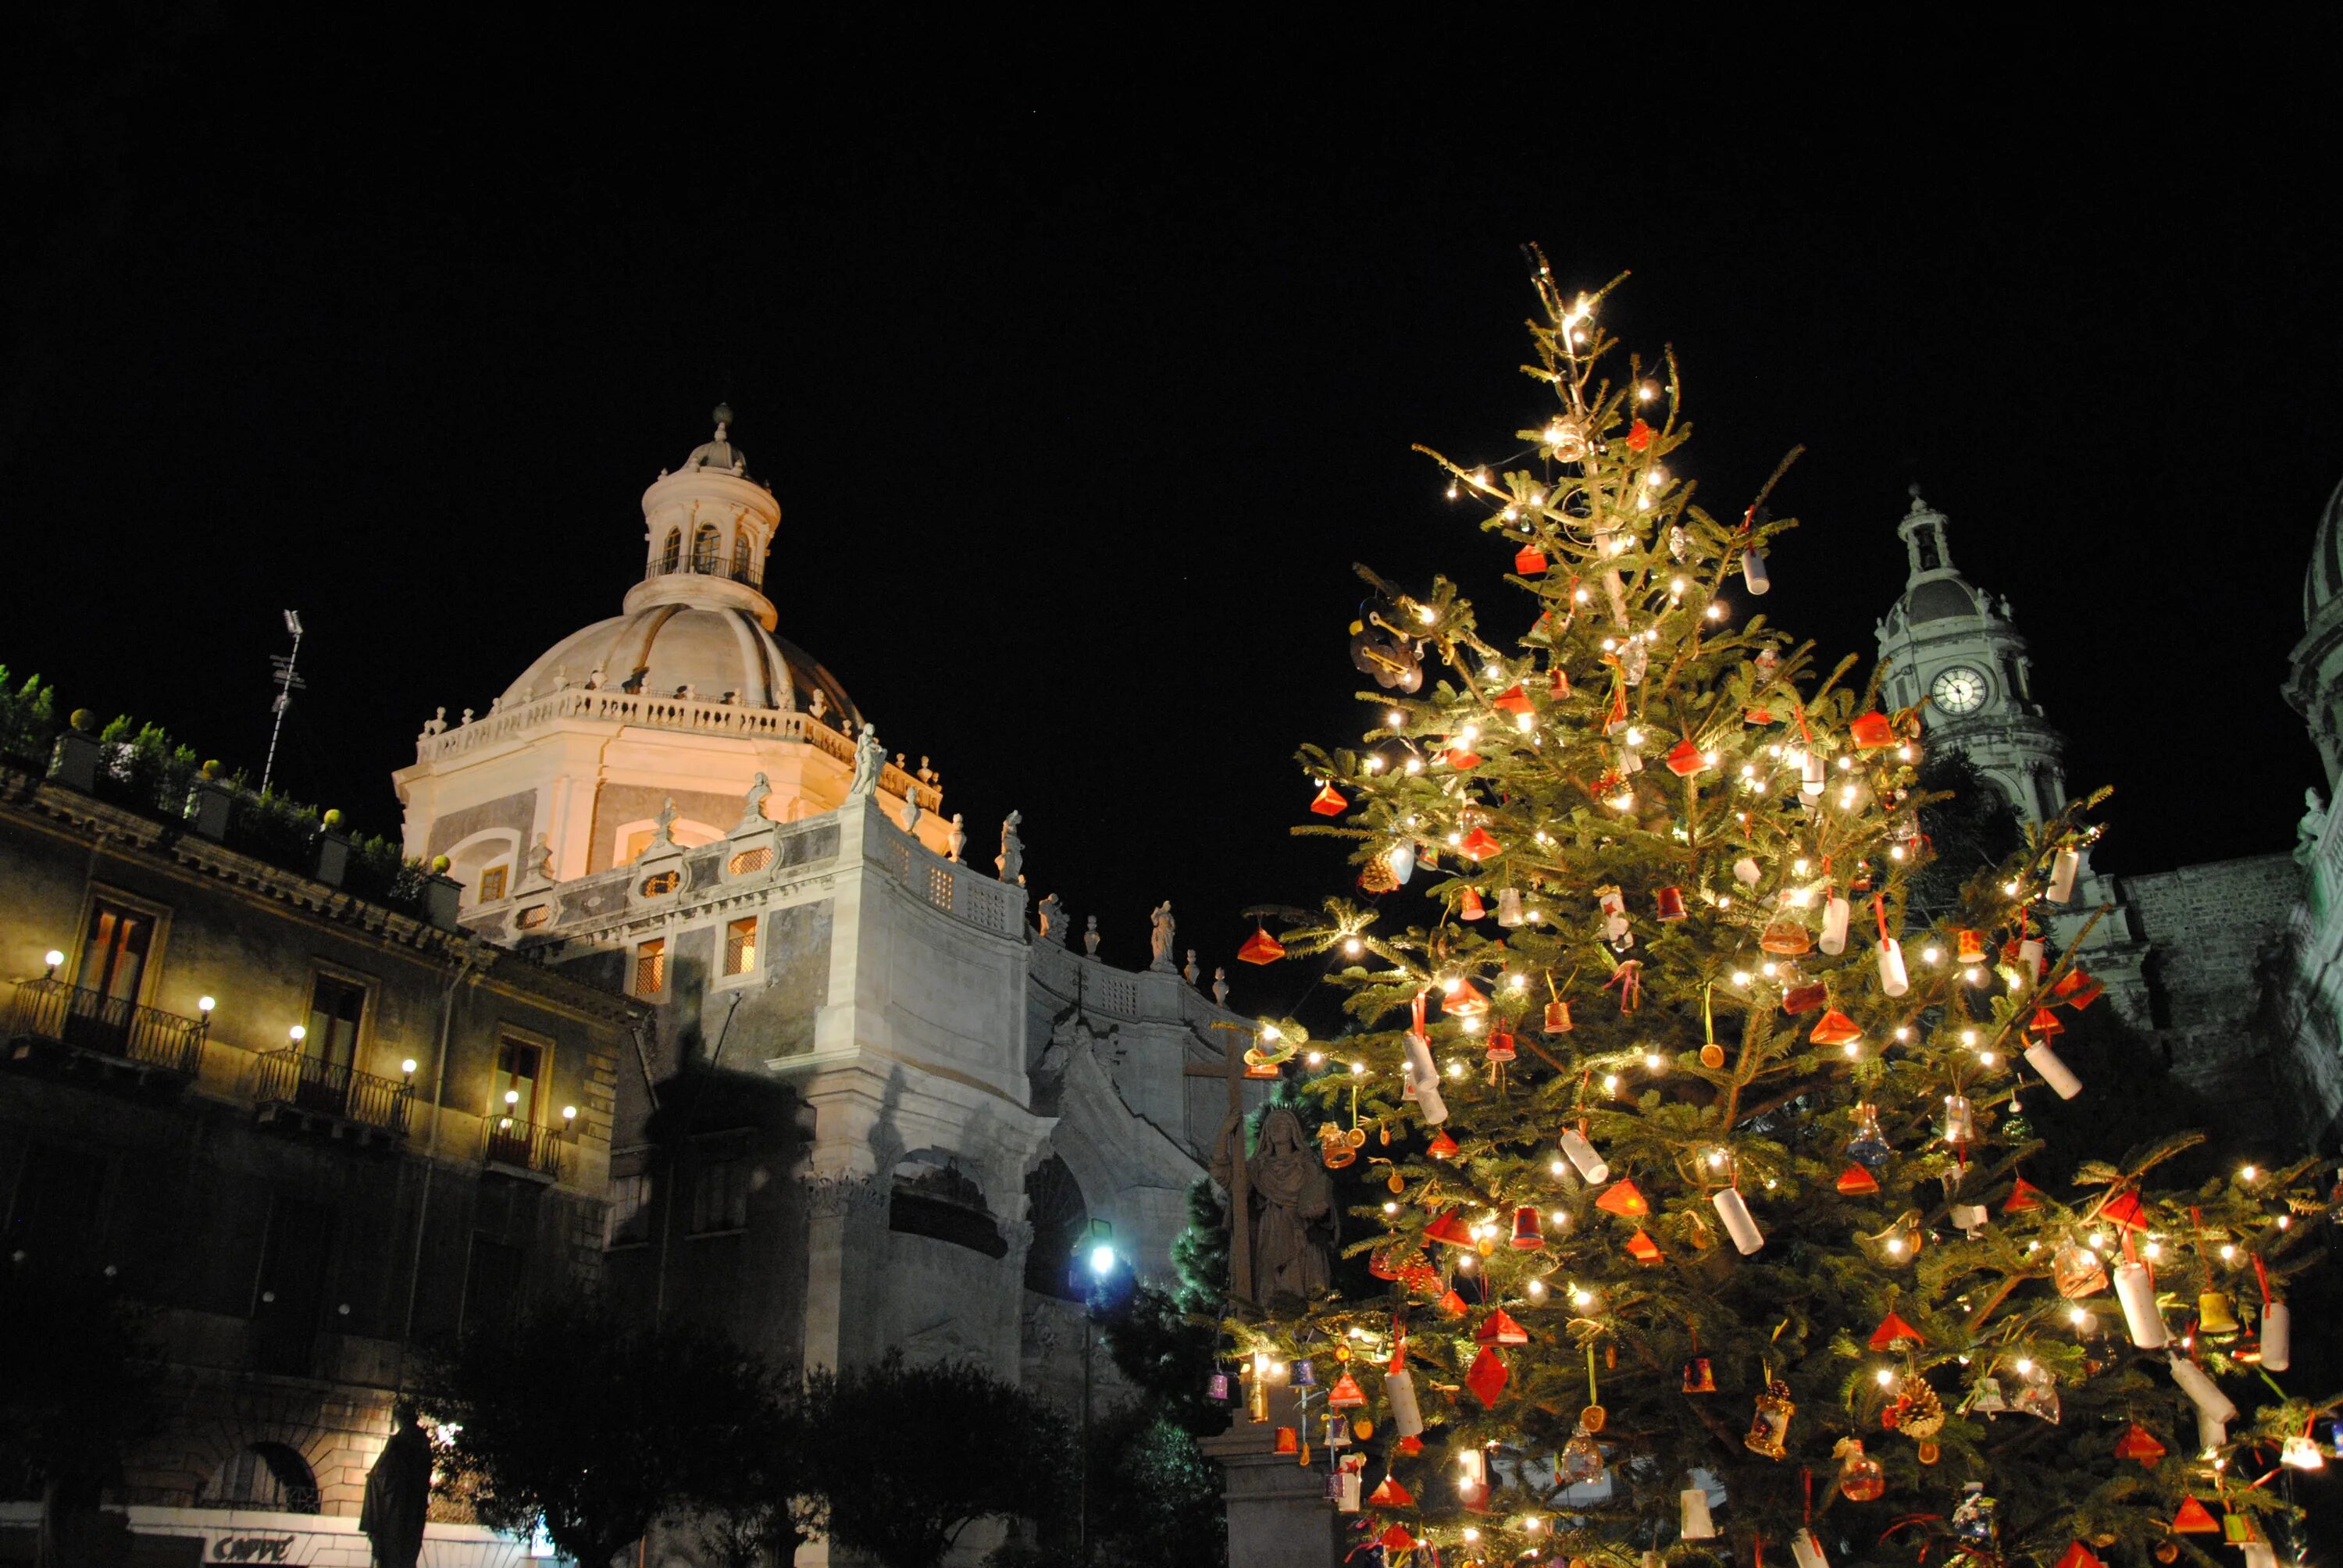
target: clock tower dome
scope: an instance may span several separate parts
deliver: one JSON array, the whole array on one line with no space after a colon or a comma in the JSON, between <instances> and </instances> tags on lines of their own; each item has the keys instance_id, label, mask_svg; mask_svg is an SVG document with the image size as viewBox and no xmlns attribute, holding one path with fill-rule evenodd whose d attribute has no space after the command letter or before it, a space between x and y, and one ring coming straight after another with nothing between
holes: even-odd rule
<instances>
[{"instance_id":1,"label":"clock tower dome","mask_svg":"<svg viewBox=\"0 0 2343 1568\"><path fill-rule=\"evenodd\" d=\"M2050 819L2069 803L2063 767L2064 741L2031 692L2032 658L2008 601L1967 581L1953 565L1946 536L1947 517L1926 503L1915 484L1908 510L1897 527L1909 558L1906 588L1876 627L1884 703L1889 709L1917 709L1928 745L1958 752L2029 829ZM2127 1014L2145 1011L2146 994L2141 968L2145 953L2117 881L2089 869L2087 852L2076 900L2052 921L2059 941L2072 944L2093 912L2106 905L2110 910L2082 941L2082 960Z\"/></svg>"},{"instance_id":2,"label":"clock tower dome","mask_svg":"<svg viewBox=\"0 0 2343 1568\"><path fill-rule=\"evenodd\" d=\"M2031 658L2027 642L2014 626L2009 602L1968 582L1953 566L1946 537L1946 517L1927 504L1914 485L1910 508L1897 528L1906 547L1910 568L1906 589L1876 628L1886 703L1893 709L1917 708L1930 743L1956 749L2030 826L2052 818L2066 803L2062 738L2046 719L2031 690Z\"/></svg>"}]
</instances>

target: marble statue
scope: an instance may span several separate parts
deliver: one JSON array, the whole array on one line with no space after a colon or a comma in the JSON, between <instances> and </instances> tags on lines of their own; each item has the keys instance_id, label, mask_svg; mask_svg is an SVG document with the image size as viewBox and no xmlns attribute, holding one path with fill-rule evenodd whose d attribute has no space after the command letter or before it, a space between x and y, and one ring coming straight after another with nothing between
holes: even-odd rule
<instances>
[{"instance_id":1,"label":"marble statue","mask_svg":"<svg viewBox=\"0 0 2343 1568\"><path fill-rule=\"evenodd\" d=\"M1045 941L1052 941L1063 945L1067 941L1066 917L1062 904L1057 894L1053 893L1041 900L1038 907L1041 939Z\"/></svg>"},{"instance_id":2,"label":"marble statue","mask_svg":"<svg viewBox=\"0 0 2343 1568\"><path fill-rule=\"evenodd\" d=\"M444 732L447 728L446 714L447 709L443 706L436 709L434 718L424 725L424 733L427 735L437 735Z\"/></svg>"},{"instance_id":3,"label":"marble statue","mask_svg":"<svg viewBox=\"0 0 2343 1568\"><path fill-rule=\"evenodd\" d=\"M1330 1288L1329 1244L1336 1239L1332 1186L1318 1152L1292 1109L1272 1105L1261 1124L1256 1150L1245 1163L1250 1187L1259 1202L1252 1237L1252 1272L1257 1298L1265 1302L1282 1295L1306 1299ZM1212 1176L1225 1189L1231 1174L1225 1145L1213 1162Z\"/></svg>"},{"instance_id":4,"label":"marble statue","mask_svg":"<svg viewBox=\"0 0 2343 1568\"><path fill-rule=\"evenodd\" d=\"M817 688L813 693L809 705L811 716L816 719L826 723L829 706L829 699L825 691Z\"/></svg>"},{"instance_id":5,"label":"marble statue","mask_svg":"<svg viewBox=\"0 0 2343 1568\"><path fill-rule=\"evenodd\" d=\"M1088 916L1083 939L1086 952L1094 958L1098 952L1101 938L1098 927L1097 915Z\"/></svg>"},{"instance_id":6,"label":"marble statue","mask_svg":"<svg viewBox=\"0 0 2343 1568\"><path fill-rule=\"evenodd\" d=\"M667 798L660 811L656 819L656 832L651 842L654 847L674 844L672 833L674 825L679 814L672 797Z\"/></svg>"},{"instance_id":7,"label":"marble statue","mask_svg":"<svg viewBox=\"0 0 2343 1568\"><path fill-rule=\"evenodd\" d=\"M1015 884L1021 881L1024 849L1019 829L1021 823L1021 813L1012 809L1004 820L1002 827L1001 853L996 857L996 866L1000 879L1006 883Z\"/></svg>"},{"instance_id":8,"label":"marble statue","mask_svg":"<svg viewBox=\"0 0 2343 1568\"><path fill-rule=\"evenodd\" d=\"M1224 967L1216 967L1212 990L1212 994L1216 1004L1226 1008L1230 990Z\"/></svg>"},{"instance_id":9,"label":"marble statue","mask_svg":"<svg viewBox=\"0 0 2343 1568\"><path fill-rule=\"evenodd\" d=\"M1184 980L1192 986L1197 984L1201 977L1201 970L1197 960L1195 950L1188 950L1186 953L1186 961L1181 971Z\"/></svg>"},{"instance_id":10,"label":"marble statue","mask_svg":"<svg viewBox=\"0 0 2343 1568\"><path fill-rule=\"evenodd\" d=\"M584 684L587 689L593 690L601 689L606 684L607 677L605 668L598 662L593 668Z\"/></svg>"},{"instance_id":11,"label":"marble statue","mask_svg":"<svg viewBox=\"0 0 2343 1568\"><path fill-rule=\"evenodd\" d=\"M520 880L525 884L549 883L555 880L553 852L547 835L538 835L533 848L524 855Z\"/></svg>"},{"instance_id":12,"label":"marble statue","mask_svg":"<svg viewBox=\"0 0 2343 1568\"><path fill-rule=\"evenodd\" d=\"M2308 867L2316 858L2318 843L2327 828L2328 816L2328 805L2318 789L2309 787L2304 791L2305 810L2297 826L2298 842L2291 855L2297 864Z\"/></svg>"},{"instance_id":13,"label":"marble statue","mask_svg":"<svg viewBox=\"0 0 2343 1568\"><path fill-rule=\"evenodd\" d=\"M954 863L963 863L968 835L965 829L963 813L955 812L952 817L949 832L949 849L948 859Z\"/></svg>"},{"instance_id":14,"label":"marble statue","mask_svg":"<svg viewBox=\"0 0 2343 1568\"><path fill-rule=\"evenodd\" d=\"M866 798L876 791L884 765L884 753L873 723L865 720L856 742L856 763L848 793L850 798Z\"/></svg>"},{"instance_id":15,"label":"marble statue","mask_svg":"<svg viewBox=\"0 0 2343 1568\"><path fill-rule=\"evenodd\" d=\"M916 829L922 813L915 790L907 791L901 822L904 832L916 836Z\"/></svg>"},{"instance_id":16,"label":"marble statue","mask_svg":"<svg viewBox=\"0 0 2343 1568\"><path fill-rule=\"evenodd\" d=\"M933 786L939 781L940 774L931 767L930 758L924 755L920 758L920 765L915 776L922 782Z\"/></svg>"},{"instance_id":17,"label":"marble statue","mask_svg":"<svg viewBox=\"0 0 2343 1568\"><path fill-rule=\"evenodd\" d=\"M754 777L752 783L745 796L745 809L739 827L743 829L762 824L766 820L763 804L772 792L768 776L760 770Z\"/></svg>"},{"instance_id":18,"label":"marble statue","mask_svg":"<svg viewBox=\"0 0 2343 1568\"><path fill-rule=\"evenodd\" d=\"M370 1540L375 1568L415 1568L421 1550L434 1462L428 1436L419 1425L417 1405L411 1400L400 1399L394 1409L394 1431L367 1475L358 1527Z\"/></svg>"},{"instance_id":19,"label":"marble statue","mask_svg":"<svg viewBox=\"0 0 2343 1568\"><path fill-rule=\"evenodd\" d=\"M1174 972L1176 969L1174 956L1175 925L1169 900L1151 911L1151 970L1161 972Z\"/></svg>"}]
</instances>

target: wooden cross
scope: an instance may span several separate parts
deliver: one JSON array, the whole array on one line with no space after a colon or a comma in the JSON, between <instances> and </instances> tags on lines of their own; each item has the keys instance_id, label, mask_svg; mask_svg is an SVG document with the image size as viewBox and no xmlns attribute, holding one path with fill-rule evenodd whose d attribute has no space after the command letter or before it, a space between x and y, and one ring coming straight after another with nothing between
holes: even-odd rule
<instances>
[{"instance_id":1,"label":"wooden cross","mask_svg":"<svg viewBox=\"0 0 2343 1568\"><path fill-rule=\"evenodd\" d=\"M1184 1077L1223 1080L1227 1084L1228 1113L1217 1142L1229 1148L1229 1208L1226 1225L1230 1241L1232 1298L1250 1303L1253 1302L1250 1188L1243 1138L1244 1083L1257 1076L1248 1070L1243 1053L1256 1032L1252 1026L1215 1021L1212 1027L1230 1033L1223 1061L1218 1064L1183 1063Z\"/></svg>"}]
</instances>

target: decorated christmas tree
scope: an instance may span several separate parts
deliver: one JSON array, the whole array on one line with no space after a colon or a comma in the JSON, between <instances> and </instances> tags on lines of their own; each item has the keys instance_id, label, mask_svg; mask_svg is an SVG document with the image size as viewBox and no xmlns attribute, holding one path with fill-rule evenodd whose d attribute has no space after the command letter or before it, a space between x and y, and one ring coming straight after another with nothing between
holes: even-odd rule
<instances>
[{"instance_id":1,"label":"decorated christmas tree","mask_svg":"<svg viewBox=\"0 0 2343 1568\"><path fill-rule=\"evenodd\" d=\"M1831 667L1751 611L1787 520L1765 508L1782 471L1720 518L1671 468L1686 439L1674 360L1624 358L1602 328L1603 294L1568 296L1539 258L1533 376L1554 399L1514 457L1489 467L1432 453L1529 600L1484 616L1443 578L1416 593L1375 577L1351 641L1374 716L1362 745L1304 751L1318 831L1351 841L1359 892L1248 947L1254 960L1322 955L1352 1022L1303 1054L1301 1023L1266 1020L1257 1056L1301 1073L1324 1103L1323 1159L1371 1180L1362 1250L1384 1290L1235 1312L1224 1344L1264 1443L1332 1462L1332 1503L1395 1563L1790 1558L1805 1568L1865 1558L2054 1564L2192 1560L2266 1568L2296 1524L2284 1478L2321 1462L2320 1406L2289 1392L2288 1283L2324 1255L2330 1215L2312 1167L2231 1167L2189 1191L2162 1189L2199 1135L2181 1127L2113 1161L2081 1160L2035 1136L2026 1108L2094 1093L2059 1058L2059 1035L2109 1001L2050 928L2084 924L2075 895L2097 800L2080 802L1925 915L1909 896L1934 852L1922 826L1920 715L1881 711L1853 658Z\"/></svg>"}]
</instances>

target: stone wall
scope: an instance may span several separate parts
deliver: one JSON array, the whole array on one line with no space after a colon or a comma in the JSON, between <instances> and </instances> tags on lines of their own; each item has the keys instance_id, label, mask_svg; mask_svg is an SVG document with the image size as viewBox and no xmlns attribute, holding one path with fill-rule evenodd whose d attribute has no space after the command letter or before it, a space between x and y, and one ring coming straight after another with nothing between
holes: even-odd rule
<instances>
[{"instance_id":1,"label":"stone wall","mask_svg":"<svg viewBox=\"0 0 2343 1568\"><path fill-rule=\"evenodd\" d=\"M2261 1023L2265 976L2275 960L2301 890L2302 872L2288 855L2241 858L2121 879L2121 895L2132 912L2134 928L2150 948L2145 969L2148 1005L2146 1023L2166 1051L2175 1077L2207 1096L2224 1115L2245 1128L2266 1115L2274 1091L2270 1044Z\"/></svg>"}]
</instances>

